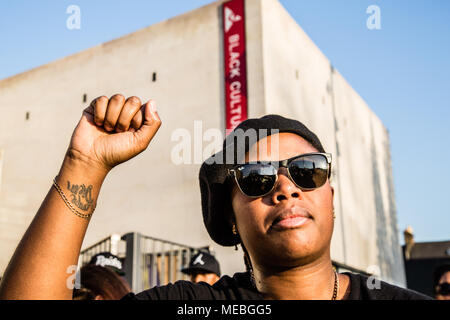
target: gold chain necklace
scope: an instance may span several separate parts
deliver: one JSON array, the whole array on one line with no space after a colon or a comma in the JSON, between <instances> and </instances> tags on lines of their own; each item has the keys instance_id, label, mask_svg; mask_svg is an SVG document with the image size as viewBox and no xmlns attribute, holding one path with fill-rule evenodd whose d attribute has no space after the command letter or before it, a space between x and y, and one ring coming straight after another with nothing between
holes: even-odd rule
<instances>
[{"instance_id":1,"label":"gold chain necklace","mask_svg":"<svg viewBox=\"0 0 450 320\"><path fill-rule=\"evenodd\" d=\"M339 280L338 273L335 271L334 270L335 277L333 293L332 299L330 300L336 300L337 298L338 293L339 289ZM257 289L252 267L250 270L250 279L252 284L255 289Z\"/></svg>"}]
</instances>

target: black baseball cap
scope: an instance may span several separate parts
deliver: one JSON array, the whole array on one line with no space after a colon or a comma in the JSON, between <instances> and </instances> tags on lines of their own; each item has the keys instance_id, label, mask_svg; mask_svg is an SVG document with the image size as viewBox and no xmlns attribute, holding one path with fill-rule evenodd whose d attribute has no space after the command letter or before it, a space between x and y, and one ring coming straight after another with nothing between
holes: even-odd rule
<instances>
[{"instance_id":1,"label":"black baseball cap","mask_svg":"<svg viewBox=\"0 0 450 320\"><path fill-rule=\"evenodd\" d=\"M103 252L93 256L90 261L89 264L105 267L109 268L116 272L118 274L122 276L126 274L123 270L123 264L119 257L116 256L109 252Z\"/></svg>"},{"instance_id":2,"label":"black baseball cap","mask_svg":"<svg viewBox=\"0 0 450 320\"><path fill-rule=\"evenodd\" d=\"M192 257L189 264L188 268L183 268L181 271L186 274L199 273L213 273L220 277L221 273L220 271L220 267L219 263L215 257L211 253L201 251Z\"/></svg>"},{"instance_id":3,"label":"black baseball cap","mask_svg":"<svg viewBox=\"0 0 450 320\"><path fill-rule=\"evenodd\" d=\"M230 218L233 214L229 189L228 184L228 169L232 169L236 165L242 163L240 158L248 151L252 145L263 138L275 133L281 133L285 132L297 134L308 142L319 152L325 153L325 151L318 137L302 123L296 120L283 117L279 115L268 115L263 117L250 119L244 121L237 126L225 139L222 150L209 158L202 164L199 174L199 179L203 220L210 237L218 244L224 246L233 246L240 243L240 238L235 236L232 232L232 228ZM256 138L253 142L246 139L240 141L238 136L251 130L256 133Z\"/></svg>"}]
</instances>

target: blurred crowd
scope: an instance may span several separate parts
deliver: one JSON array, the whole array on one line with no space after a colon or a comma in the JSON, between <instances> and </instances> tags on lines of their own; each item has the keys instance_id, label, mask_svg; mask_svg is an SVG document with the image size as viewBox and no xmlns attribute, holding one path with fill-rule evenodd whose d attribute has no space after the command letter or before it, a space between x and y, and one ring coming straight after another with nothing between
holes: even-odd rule
<instances>
[{"instance_id":1,"label":"blurred crowd","mask_svg":"<svg viewBox=\"0 0 450 320\"><path fill-rule=\"evenodd\" d=\"M102 252L92 257L89 263L83 266L78 277L80 285L73 290L73 300L118 300L132 291L124 276L125 274L120 258L108 252ZM204 282L213 285L221 276L219 261L210 253L205 251L200 251L190 259L189 266L181 270L185 274L189 276L190 280L195 283Z\"/></svg>"}]
</instances>

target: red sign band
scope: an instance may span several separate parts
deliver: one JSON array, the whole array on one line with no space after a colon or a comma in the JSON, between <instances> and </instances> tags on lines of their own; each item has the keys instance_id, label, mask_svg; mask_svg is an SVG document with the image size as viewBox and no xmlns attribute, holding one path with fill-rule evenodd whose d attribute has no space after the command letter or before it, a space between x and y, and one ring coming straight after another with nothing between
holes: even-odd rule
<instances>
[{"instance_id":1,"label":"red sign band","mask_svg":"<svg viewBox=\"0 0 450 320\"><path fill-rule=\"evenodd\" d=\"M247 106L247 83L246 52L244 0L232 0L223 4L223 26L224 48L225 90L225 115L226 133L227 135L237 126L248 117Z\"/></svg>"}]
</instances>

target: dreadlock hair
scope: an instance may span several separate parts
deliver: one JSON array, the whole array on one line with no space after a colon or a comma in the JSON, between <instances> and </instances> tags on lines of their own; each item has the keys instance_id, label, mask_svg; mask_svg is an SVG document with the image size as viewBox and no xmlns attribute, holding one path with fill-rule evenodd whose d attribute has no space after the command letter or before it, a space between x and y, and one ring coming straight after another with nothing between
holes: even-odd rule
<instances>
[{"instance_id":1,"label":"dreadlock hair","mask_svg":"<svg viewBox=\"0 0 450 320\"><path fill-rule=\"evenodd\" d=\"M246 273L247 271L250 275L250 279L252 284L256 289L256 285L254 275L253 267L251 263L250 257L246 248L242 242L241 240L241 246L244 253L244 262L246 269Z\"/></svg>"},{"instance_id":2,"label":"dreadlock hair","mask_svg":"<svg viewBox=\"0 0 450 320\"><path fill-rule=\"evenodd\" d=\"M246 268L246 272L250 274L250 279L252 284L256 289L256 284L255 282L253 268L250 257L247 250L242 241L239 234L234 235L237 237L244 253L244 263ZM234 180L229 177L225 180L226 187L228 191L228 195L229 199L230 200L225 203L228 203L230 207L230 212L234 212L234 211L231 204L232 203L231 196L232 191L234 184ZM235 217L231 216L230 216L228 218L230 222L235 224L236 226ZM237 244L236 246L236 251L237 249Z\"/></svg>"}]
</instances>

